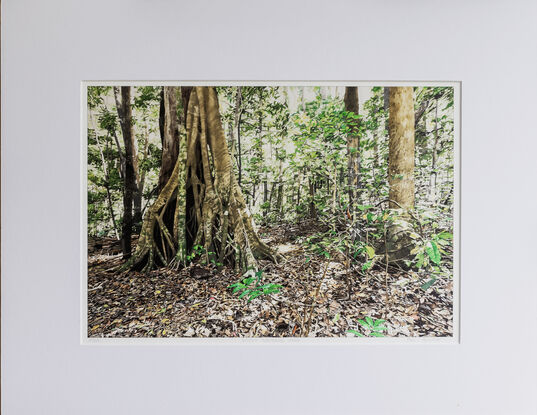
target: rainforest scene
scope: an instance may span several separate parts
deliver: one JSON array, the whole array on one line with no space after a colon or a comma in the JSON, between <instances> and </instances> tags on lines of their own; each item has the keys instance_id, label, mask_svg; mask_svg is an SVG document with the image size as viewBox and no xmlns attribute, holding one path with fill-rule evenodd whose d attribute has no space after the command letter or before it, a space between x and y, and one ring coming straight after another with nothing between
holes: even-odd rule
<instances>
[{"instance_id":1,"label":"rainforest scene","mask_svg":"<svg viewBox=\"0 0 537 415\"><path fill-rule=\"evenodd\" d=\"M87 212L87 284L87 337L94 338L170 337L273 338L454 337L454 294L458 285L454 274L456 181L456 139L454 86L270 85L215 86L179 85L116 85L86 86Z\"/></svg>"}]
</instances>

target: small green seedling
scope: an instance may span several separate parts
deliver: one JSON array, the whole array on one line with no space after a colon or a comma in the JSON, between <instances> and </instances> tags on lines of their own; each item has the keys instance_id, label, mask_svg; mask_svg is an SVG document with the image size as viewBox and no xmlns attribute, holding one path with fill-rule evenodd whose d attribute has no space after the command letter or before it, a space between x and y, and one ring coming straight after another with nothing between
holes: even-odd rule
<instances>
[{"instance_id":1,"label":"small green seedling","mask_svg":"<svg viewBox=\"0 0 537 415\"><path fill-rule=\"evenodd\" d=\"M238 298L248 297L248 302L249 302L258 297L263 295L267 295L279 292L282 287L281 285L272 283L261 284L262 276L262 271L248 270L245 274L246 277L240 281L230 285L227 287L233 289L233 294L241 292Z\"/></svg>"},{"instance_id":2,"label":"small green seedling","mask_svg":"<svg viewBox=\"0 0 537 415\"><path fill-rule=\"evenodd\" d=\"M378 319L375 320L368 316L363 320L358 320L359 324L370 333L370 336L377 337L384 337L383 331L388 329L382 325L386 320ZM350 329L347 332L359 337L366 337L361 333L359 331Z\"/></svg>"}]
</instances>

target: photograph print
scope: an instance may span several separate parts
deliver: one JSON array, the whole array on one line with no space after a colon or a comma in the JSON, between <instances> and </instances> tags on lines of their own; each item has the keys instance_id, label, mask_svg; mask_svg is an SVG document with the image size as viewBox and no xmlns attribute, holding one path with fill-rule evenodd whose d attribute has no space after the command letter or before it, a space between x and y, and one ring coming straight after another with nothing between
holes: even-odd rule
<instances>
[{"instance_id":1,"label":"photograph print","mask_svg":"<svg viewBox=\"0 0 537 415\"><path fill-rule=\"evenodd\" d=\"M83 88L84 113L83 142L87 159L85 183L87 195L84 245L87 249L87 274L83 276L87 338L346 338L455 338L457 331L458 268L457 264L458 120L458 83L352 84L220 83L215 86L197 83L151 83L89 82Z\"/></svg>"}]
</instances>

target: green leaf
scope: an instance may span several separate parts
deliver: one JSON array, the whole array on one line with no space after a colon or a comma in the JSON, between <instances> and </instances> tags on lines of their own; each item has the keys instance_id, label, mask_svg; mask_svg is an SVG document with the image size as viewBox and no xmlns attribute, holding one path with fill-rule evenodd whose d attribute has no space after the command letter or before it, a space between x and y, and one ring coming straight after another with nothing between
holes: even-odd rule
<instances>
[{"instance_id":1,"label":"green leaf","mask_svg":"<svg viewBox=\"0 0 537 415\"><path fill-rule=\"evenodd\" d=\"M416 262L416 267L419 269L423 267L424 261L424 256L422 252L419 252L416 256L416 257L418 260L417 264Z\"/></svg>"},{"instance_id":2,"label":"green leaf","mask_svg":"<svg viewBox=\"0 0 537 415\"><path fill-rule=\"evenodd\" d=\"M379 332L383 332L381 331L386 330L388 329L384 326L375 326L373 330Z\"/></svg>"},{"instance_id":3,"label":"green leaf","mask_svg":"<svg viewBox=\"0 0 537 415\"><path fill-rule=\"evenodd\" d=\"M452 233L446 232L445 231L440 233L437 236L438 238L446 240L450 240L453 239L453 235Z\"/></svg>"},{"instance_id":4,"label":"green leaf","mask_svg":"<svg viewBox=\"0 0 537 415\"><path fill-rule=\"evenodd\" d=\"M372 332L371 335L375 337L386 337L382 334L377 332Z\"/></svg>"},{"instance_id":5,"label":"green leaf","mask_svg":"<svg viewBox=\"0 0 537 415\"><path fill-rule=\"evenodd\" d=\"M422 285L421 288L422 289L425 291L431 287L434 283L436 280L436 278L431 278L431 279Z\"/></svg>"},{"instance_id":6,"label":"green leaf","mask_svg":"<svg viewBox=\"0 0 537 415\"><path fill-rule=\"evenodd\" d=\"M248 302L252 301L254 299L259 296L263 294L263 292L258 290L256 290L251 292L249 297Z\"/></svg>"},{"instance_id":7,"label":"green leaf","mask_svg":"<svg viewBox=\"0 0 537 415\"><path fill-rule=\"evenodd\" d=\"M365 319L367 323L370 327L373 327L374 325L374 323L371 317L367 316L366 318L365 316Z\"/></svg>"},{"instance_id":8,"label":"green leaf","mask_svg":"<svg viewBox=\"0 0 537 415\"><path fill-rule=\"evenodd\" d=\"M441 260L441 255L438 248L437 244L433 241L428 241L425 249L428 255L432 262L436 263L434 264L439 264Z\"/></svg>"},{"instance_id":9,"label":"green leaf","mask_svg":"<svg viewBox=\"0 0 537 415\"><path fill-rule=\"evenodd\" d=\"M372 259L375 255L375 250L374 248L370 246L366 246L365 249L369 257L369 259Z\"/></svg>"},{"instance_id":10,"label":"green leaf","mask_svg":"<svg viewBox=\"0 0 537 415\"><path fill-rule=\"evenodd\" d=\"M247 286L251 284L254 280L254 277L248 277L243 280L244 285Z\"/></svg>"},{"instance_id":11,"label":"green leaf","mask_svg":"<svg viewBox=\"0 0 537 415\"><path fill-rule=\"evenodd\" d=\"M236 286L233 290L233 293L235 293L239 291L244 288L245 288L244 285L241 284L240 286Z\"/></svg>"},{"instance_id":12,"label":"green leaf","mask_svg":"<svg viewBox=\"0 0 537 415\"><path fill-rule=\"evenodd\" d=\"M369 269L370 268L371 268L373 261L371 260L369 261L368 261L362 265L362 271L365 271Z\"/></svg>"},{"instance_id":13,"label":"green leaf","mask_svg":"<svg viewBox=\"0 0 537 415\"><path fill-rule=\"evenodd\" d=\"M347 332L355 335L360 337L364 337L364 335L355 330L349 329L351 330L347 330Z\"/></svg>"}]
</instances>

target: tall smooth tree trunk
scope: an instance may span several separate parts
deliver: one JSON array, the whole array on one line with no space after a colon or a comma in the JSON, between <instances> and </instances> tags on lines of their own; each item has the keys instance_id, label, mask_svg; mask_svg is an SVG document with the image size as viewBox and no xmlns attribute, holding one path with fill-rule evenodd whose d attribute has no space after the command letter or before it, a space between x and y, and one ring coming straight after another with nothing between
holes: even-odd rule
<instances>
[{"instance_id":1,"label":"tall smooth tree trunk","mask_svg":"<svg viewBox=\"0 0 537 415\"><path fill-rule=\"evenodd\" d=\"M131 87L114 87L114 92L119 121L121 126L125 149L125 172L124 185L123 206L124 210L122 228L122 250L124 259L129 259L131 256L131 242L133 223L133 196L138 190L137 180L138 164L135 143L135 137L133 128L131 98Z\"/></svg>"},{"instance_id":2,"label":"tall smooth tree trunk","mask_svg":"<svg viewBox=\"0 0 537 415\"><path fill-rule=\"evenodd\" d=\"M397 208L412 209L414 206L414 201L415 185L414 180L415 124L415 119L413 95L413 87L389 87L389 153L388 172L389 190L390 208Z\"/></svg>"},{"instance_id":3,"label":"tall smooth tree trunk","mask_svg":"<svg viewBox=\"0 0 537 415\"><path fill-rule=\"evenodd\" d=\"M352 214L354 215L354 205L358 198L358 194L360 186L359 178L360 168L360 156L359 147L360 143L359 130L359 121L356 117L351 126L351 130L347 138L347 164L348 186L349 208ZM358 117L359 113L359 106L358 87L346 87L345 92L344 101L346 110Z\"/></svg>"}]
</instances>

